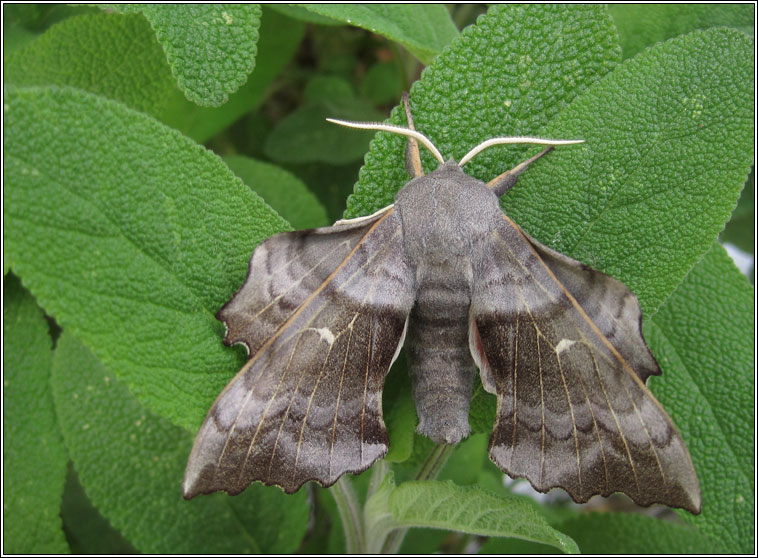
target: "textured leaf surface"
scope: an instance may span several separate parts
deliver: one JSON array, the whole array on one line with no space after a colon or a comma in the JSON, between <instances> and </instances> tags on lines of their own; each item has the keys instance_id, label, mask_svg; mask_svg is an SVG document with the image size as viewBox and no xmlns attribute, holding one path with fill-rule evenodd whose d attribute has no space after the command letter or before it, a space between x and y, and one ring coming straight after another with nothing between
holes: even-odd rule
<instances>
[{"instance_id":1,"label":"textured leaf surface","mask_svg":"<svg viewBox=\"0 0 758 558\"><path fill-rule=\"evenodd\" d=\"M303 35L303 25L267 9L258 44L259 61L246 83L220 107L202 107L186 99L178 88L163 51L146 19L140 14L126 15L98 13L66 19L52 27L29 45L8 56L5 61L5 82L20 86L47 85L73 86L118 101L155 117L199 142L205 141L261 102L272 81L292 56Z\"/></svg>"},{"instance_id":2,"label":"textured leaf surface","mask_svg":"<svg viewBox=\"0 0 758 558\"><path fill-rule=\"evenodd\" d=\"M68 85L119 101L135 109L155 115L161 114L176 91L176 87L163 53L149 25L141 15L125 15L97 13L67 19L53 26L32 43L10 55L5 62L5 82L20 86L47 85Z\"/></svg>"},{"instance_id":3,"label":"textured leaf surface","mask_svg":"<svg viewBox=\"0 0 758 558\"><path fill-rule=\"evenodd\" d=\"M255 65L261 10L258 4L110 4L107 8L123 13L142 12L151 25L162 47L177 83L188 99L202 106L219 106L227 101L228 96L244 84Z\"/></svg>"},{"instance_id":4,"label":"textured leaf surface","mask_svg":"<svg viewBox=\"0 0 758 558\"><path fill-rule=\"evenodd\" d=\"M88 344L103 362L129 385L135 394L163 416L194 431L212 401L242 362L241 354L222 347L223 326L212 316L243 281L252 249L264 238L289 226L261 201L215 155L155 121L118 104L70 89L34 88L7 93L5 101L5 258L25 281L44 309Z\"/></svg>"},{"instance_id":5,"label":"textured leaf surface","mask_svg":"<svg viewBox=\"0 0 758 558\"><path fill-rule=\"evenodd\" d=\"M234 173L239 177L297 230L315 228L329 225L326 211L316 197L299 178L282 168L277 166L240 155L235 155L223 158L225 162Z\"/></svg>"},{"instance_id":6,"label":"textured leaf surface","mask_svg":"<svg viewBox=\"0 0 758 558\"><path fill-rule=\"evenodd\" d=\"M622 280L639 298L644 316L654 312L713 243L732 212L752 162L753 98L752 44L744 34L725 28L694 33L659 44L625 63L592 88L545 128L542 134L584 138L586 143L576 149L563 149L526 177L507 198L506 208L510 215L533 235L562 252Z\"/></svg>"},{"instance_id":7,"label":"textured leaf surface","mask_svg":"<svg viewBox=\"0 0 758 558\"><path fill-rule=\"evenodd\" d=\"M56 554L69 552L59 514L68 458L58 426L50 390L51 352L52 343L44 316L32 297L21 286L17 278L11 275L4 280L3 343L3 552L11 554Z\"/></svg>"},{"instance_id":8,"label":"textured leaf surface","mask_svg":"<svg viewBox=\"0 0 758 558\"><path fill-rule=\"evenodd\" d=\"M113 527L109 522L94 506L87 496L73 467L73 463L69 462L68 471L61 510L61 516L63 520L65 532L73 554L98 554L102 555L137 554L137 550L123 537L122 533Z\"/></svg>"},{"instance_id":9,"label":"textured leaf surface","mask_svg":"<svg viewBox=\"0 0 758 558\"><path fill-rule=\"evenodd\" d=\"M645 330L650 344L659 359L666 381L656 378L650 381L652 389L663 404L671 410L672 417L687 441L700 482L703 499L703 513L699 516L681 515L720 544L720 552L751 553L754 543L754 382L754 290L747 278L738 271L724 249L716 243L650 321Z\"/></svg>"},{"instance_id":10,"label":"textured leaf surface","mask_svg":"<svg viewBox=\"0 0 758 558\"><path fill-rule=\"evenodd\" d=\"M222 131L246 113L253 110L264 101L272 86L272 82L277 78L296 52L304 33L305 26L300 22L292 20L273 11L270 6L262 6L262 19L258 42L255 68L246 81L237 91L229 96L229 100L220 107L199 106L183 97L175 99L165 114L159 116L163 122L181 131L199 143L203 143L217 133Z\"/></svg>"},{"instance_id":11,"label":"textured leaf surface","mask_svg":"<svg viewBox=\"0 0 758 558\"><path fill-rule=\"evenodd\" d=\"M573 518L558 522L555 527L575 540L582 554L604 555L611 554L640 555L690 554L699 555L717 553L717 548L710 539L690 526L636 514L606 513L578 514ZM479 550L479 554L517 554L550 553L554 550L548 546L529 543L514 545L509 541L501 539L491 538Z\"/></svg>"},{"instance_id":12,"label":"textured leaf surface","mask_svg":"<svg viewBox=\"0 0 758 558\"><path fill-rule=\"evenodd\" d=\"M538 512L534 504L524 499L512 497L504 498L490 494L475 486L467 487L458 486L450 481L409 481L395 487L392 475L388 475L382 485L366 506L368 540L396 528L421 527L451 530L486 536L511 537L548 544L566 553L578 553L578 548L571 538L553 529ZM369 541L368 549L373 550Z\"/></svg>"},{"instance_id":13,"label":"textured leaf surface","mask_svg":"<svg viewBox=\"0 0 758 558\"><path fill-rule=\"evenodd\" d=\"M264 148L266 155L274 161L292 163L324 162L336 165L345 164L363 157L373 134L369 131L350 130L326 121L327 117L356 121L374 121L382 119L382 115L366 101L355 97L352 87L346 80L336 77L318 77L309 82L305 92L306 103L282 119L274 130L268 135Z\"/></svg>"},{"instance_id":14,"label":"textured leaf surface","mask_svg":"<svg viewBox=\"0 0 758 558\"><path fill-rule=\"evenodd\" d=\"M727 26L752 31L754 20L754 9L748 4L613 4L608 8L617 26L624 58L630 58L650 45L699 29L720 26Z\"/></svg>"},{"instance_id":15,"label":"textured leaf surface","mask_svg":"<svg viewBox=\"0 0 758 558\"><path fill-rule=\"evenodd\" d=\"M600 6L501 6L491 6L487 15L479 18L476 25L467 27L461 35L422 75L411 89L411 106L416 128L430 138L444 156L460 158L475 145L492 137L512 135L533 135L589 85L612 68L620 56L612 20ZM349 197L346 218L369 214L392 203L395 194L409 178L405 169L404 139L399 136L380 133L372 143L353 196ZM521 161L523 150L512 151L503 159L504 148L487 151L466 166L467 172L488 180ZM422 149L422 157L428 170L436 168L435 160ZM405 120L396 109L391 119L395 123L405 125ZM482 161L490 161L487 167L482 167Z\"/></svg>"},{"instance_id":16,"label":"textured leaf surface","mask_svg":"<svg viewBox=\"0 0 758 558\"><path fill-rule=\"evenodd\" d=\"M221 493L187 502L182 496L181 481L192 442L192 434L155 416L130 395L126 387L109 374L89 350L70 334L64 332L59 341L53 363L53 384L56 407L65 439L80 479L89 497L103 515L142 552L157 554L182 553L287 553L295 550L305 531L309 510L304 493L288 497L279 489L255 485L234 499Z\"/></svg>"},{"instance_id":17,"label":"textured leaf surface","mask_svg":"<svg viewBox=\"0 0 758 558\"><path fill-rule=\"evenodd\" d=\"M314 13L366 29L403 45L423 62L427 64L459 34L451 19L445 6L438 4L372 4L368 5L350 4L303 4L302 7Z\"/></svg>"}]
</instances>

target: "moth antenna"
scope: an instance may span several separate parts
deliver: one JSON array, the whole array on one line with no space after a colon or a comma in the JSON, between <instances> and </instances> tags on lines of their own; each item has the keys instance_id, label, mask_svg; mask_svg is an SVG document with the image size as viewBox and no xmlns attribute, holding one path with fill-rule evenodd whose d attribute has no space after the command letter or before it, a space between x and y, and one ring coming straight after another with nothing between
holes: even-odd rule
<instances>
[{"instance_id":1,"label":"moth antenna","mask_svg":"<svg viewBox=\"0 0 758 558\"><path fill-rule=\"evenodd\" d=\"M551 146L576 144L585 142L582 140L556 140L531 137L499 137L492 138L481 143L468 152L459 162L459 166L463 166L475 156L484 150L494 145L509 144L517 144L521 143L545 145Z\"/></svg>"},{"instance_id":2,"label":"moth antenna","mask_svg":"<svg viewBox=\"0 0 758 558\"><path fill-rule=\"evenodd\" d=\"M384 131L398 134L413 138L422 143L434 156L441 164L444 164L444 160L441 154L428 138L418 131L399 126L374 122L353 122L329 118L325 119L332 123L347 127L362 129L370 129Z\"/></svg>"}]
</instances>

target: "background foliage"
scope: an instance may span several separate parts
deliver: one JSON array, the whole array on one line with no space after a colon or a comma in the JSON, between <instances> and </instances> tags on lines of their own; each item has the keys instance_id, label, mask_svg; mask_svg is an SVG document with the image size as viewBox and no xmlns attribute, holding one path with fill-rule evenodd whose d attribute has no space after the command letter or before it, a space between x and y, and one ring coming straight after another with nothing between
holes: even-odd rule
<instances>
[{"instance_id":1,"label":"background foliage","mask_svg":"<svg viewBox=\"0 0 758 558\"><path fill-rule=\"evenodd\" d=\"M720 236L752 252L754 212L753 158L754 54L753 7L745 5L504 6L463 6L76 6L5 5L4 14L4 552L15 553L98 552L195 553L376 551L662 553L751 552L754 547L754 290L716 240ZM471 413L472 436L457 447L436 475L424 475L434 446L414 433L416 419L402 358L388 376L383 403L392 446L386 460L334 490L311 486L292 496L257 484L233 499L222 493L183 501L180 484L192 439L211 402L244 361L241 351L222 346L223 326L212 316L240 285L256 243L277 231L326 225L342 216L365 215L387 204L406 180L400 137L339 129L324 122L324 117L405 122L396 107L402 90L410 90L415 124L448 156L459 157L475 144L494 135L537 135L586 139L582 147L559 149L535 165L503 202L507 212L538 240L626 281L643 303L645 335L664 372L649 384L679 427L693 457L703 492L703 513L698 517L657 507L637 509L623 495L574 506L559 489L537 500L523 495L524 481L503 484L503 474L487 460L487 439L493 423L494 398L477 387ZM492 148L466 167L485 181L533 154L529 148Z\"/></svg>"}]
</instances>

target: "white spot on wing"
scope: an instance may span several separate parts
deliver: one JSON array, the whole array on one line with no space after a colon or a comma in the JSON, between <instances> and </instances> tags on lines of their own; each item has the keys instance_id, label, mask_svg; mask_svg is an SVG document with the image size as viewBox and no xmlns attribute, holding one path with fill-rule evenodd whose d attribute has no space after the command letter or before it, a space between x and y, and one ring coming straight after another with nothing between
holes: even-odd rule
<instances>
[{"instance_id":1,"label":"white spot on wing","mask_svg":"<svg viewBox=\"0 0 758 558\"><path fill-rule=\"evenodd\" d=\"M319 334L321 341L326 341L328 345L332 346L335 340L334 334L327 328L326 327L322 328L307 328L310 330L315 332Z\"/></svg>"},{"instance_id":2,"label":"white spot on wing","mask_svg":"<svg viewBox=\"0 0 758 558\"><path fill-rule=\"evenodd\" d=\"M558 344L555 348L556 354L559 355L564 351L568 349L575 344L575 341L563 338Z\"/></svg>"}]
</instances>

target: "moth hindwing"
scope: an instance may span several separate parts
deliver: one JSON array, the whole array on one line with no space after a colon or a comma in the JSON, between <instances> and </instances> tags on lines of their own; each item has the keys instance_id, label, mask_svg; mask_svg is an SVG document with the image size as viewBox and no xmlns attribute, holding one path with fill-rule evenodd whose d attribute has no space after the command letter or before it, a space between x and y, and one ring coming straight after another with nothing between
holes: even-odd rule
<instances>
[{"instance_id":1,"label":"moth hindwing","mask_svg":"<svg viewBox=\"0 0 758 558\"><path fill-rule=\"evenodd\" d=\"M499 200L528 166L555 146L578 141L529 138L495 138L476 147L458 163L444 160L428 139L414 130L408 110L409 128L380 124L342 123L409 135L407 166L412 178L396 195L395 204L368 217L338 222L332 227L275 235L258 246L251 257L247 281L217 315L227 325L226 344L244 343L251 358L217 398L198 433L185 474L184 497L221 490L236 495L255 480L293 492L311 479L330 486L345 472L361 472L387 453L388 439L382 416L381 399L384 379L405 340L420 432L440 444L454 444L469 435L468 412L477 366L485 389L497 396L497 413L489 448L490 458L508 475L526 478L539 491L561 486L578 502L619 491L641 504L661 503L700 512L699 486L689 454L673 422L645 385L648 376L661 373L641 334L640 304L621 282L538 243L501 212ZM466 175L460 167L482 149L495 143L540 143L551 147L487 184ZM423 176L417 142L429 146L441 165L432 173Z\"/></svg>"}]
</instances>

